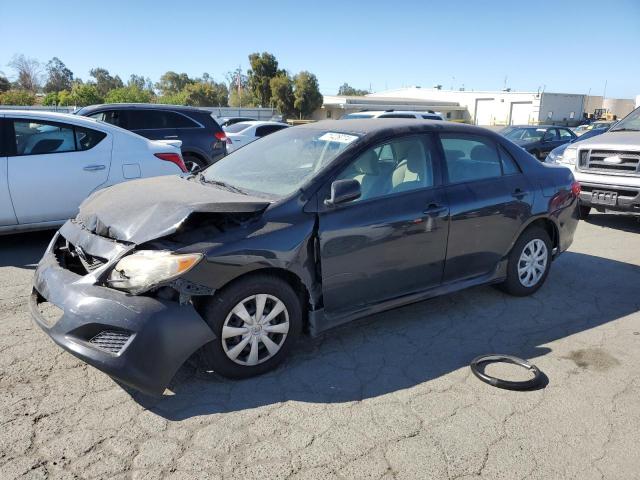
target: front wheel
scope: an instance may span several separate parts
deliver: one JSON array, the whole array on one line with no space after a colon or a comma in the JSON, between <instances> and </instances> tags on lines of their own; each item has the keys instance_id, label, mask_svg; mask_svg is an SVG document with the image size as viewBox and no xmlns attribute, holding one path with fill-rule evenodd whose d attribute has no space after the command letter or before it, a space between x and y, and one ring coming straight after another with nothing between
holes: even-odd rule
<instances>
[{"instance_id":1,"label":"front wheel","mask_svg":"<svg viewBox=\"0 0 640 480\"><path fill-rule=\"evenodd\" d=\"M508 258L507 279L499 286L505 292L515 296L526 296L535 293L542 285L546 279L550 268L552 247L549 236L545 230L539 227L529 227L516 242Z\"/></svg>"},{"instance_id":2,"label":"front wheel","mask_svg":"<svg viewBox=\"0 0 640 480\"><path fill-rule=\"evenodd\" d=\"M264 373L276 367L287 355L302 329L302 314L299 298L290 286L280 278L269 275L256 275L241 280L218 292L204 305L202 313L205 320L218 338L201 348L200 358L205 367L229 378L245 378Z\"/></svg>"}]
</instances>

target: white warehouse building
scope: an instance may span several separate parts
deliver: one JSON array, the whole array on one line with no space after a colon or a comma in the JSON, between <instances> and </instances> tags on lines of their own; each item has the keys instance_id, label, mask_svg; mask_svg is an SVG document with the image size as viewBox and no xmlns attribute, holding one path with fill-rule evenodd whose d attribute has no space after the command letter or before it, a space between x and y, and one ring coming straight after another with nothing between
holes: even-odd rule
<instances>
[{"instance_id":1,"label":"white warehouse building","mask_svg":"<svg viewBox=\"0 0 640 480\"><path fill-rule=\"evenodd\" d=\"M368 97L383 98L391 99L396 97L404 99L412 98L417 100L447 102L455 103L464 108L466 115L465 121L479 125L503 125L526 124L563 123L574 125L580 123L585 107L586 96L581 94L570 94L546 92L477 91L430 89L418 87L410 87L369 94Z\"/></svg>"}]
</instances>

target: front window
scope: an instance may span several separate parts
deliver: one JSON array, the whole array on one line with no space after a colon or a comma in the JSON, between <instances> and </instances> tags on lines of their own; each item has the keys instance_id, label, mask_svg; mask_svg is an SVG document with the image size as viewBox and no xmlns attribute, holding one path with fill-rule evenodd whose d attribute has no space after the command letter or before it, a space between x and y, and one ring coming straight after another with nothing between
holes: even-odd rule
<instances>
[{"instance_id":1,"label":"front window","mask_svg":"<svg viewBox=\"0 0 640 480\"><path fill-rule=\"evenodd\" d=\"M541 140L548 129L542 128L513 128L509 130L504 132L504 136L511 140L516 140L537 141Z\"/></svg>"},{"instance_id":2,"label":"front window","mask_svg":"<svg viewBox=\"0 0 640 480\"><path fill-rule=\"evenodd\" d=\"M204 172L204 181L222 182L232 187L253 194L276 198L281 198L289 195L304 185L310 178L329 164L350 145L358 139L357 135L310 128L286 128L237 150L215 163Z\"/></svg>"},{"instance_id":3,"label":"front window","mask_svg":"<svg viewBox=\"0 0 640 480\"><path fill-rule=\"evenodd\" d=\"M244 130L249 128L253 125L250 123L243 122L239 122L224 127L225 132L230 133L239 133Z\"/></svg>"},{"instance_id":4,"label":"front window","mask_svg":"<svg viewBox=\"0 0 640 480\"><path fill-rule=\"evenodd\" d=\"M610 131L640 131L640 108L637 108L623 119L618 122Z\"/></svg>"}]
</instances>

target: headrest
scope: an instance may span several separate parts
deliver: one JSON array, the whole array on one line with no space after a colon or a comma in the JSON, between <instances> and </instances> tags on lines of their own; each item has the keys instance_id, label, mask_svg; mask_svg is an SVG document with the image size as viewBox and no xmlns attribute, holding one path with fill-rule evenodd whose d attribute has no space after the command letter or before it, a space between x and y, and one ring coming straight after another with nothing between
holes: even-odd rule
<instances>
[{"instance_id":1,"label":"headrest","mask_svg":"<svg viewBox=\"0 0 640 480\"><path fill-rule=\"evenodd\" d=\"M425 167L425 158L420 144L416 143L409 147L406 157L407 163L407 169L412 172L420 175L424 173Z\"/></svg>"},{"instance_id":2,"label":"headrest","mask_svg":"<svg viewBox=\"0 0 640 480\"><path fill-rule=\"evenodd\" d=\"M356 163L358 171L362 174L369 175L379 175L379 167L378 158L376 154L373 150L367 150L357 161Z\"/></svg>"},{"instance_id":3,"label":"headrest","mask_svg":"<svg viewBox=\"0 0 640 480\"><path fill-rule=\"evenodd\" d=\"M496 152L491 148L485 145L477 145L472 149L470 153L470 157L472 160L488 162L495 162L496 158Z\"/></svg>"}]
</instances>

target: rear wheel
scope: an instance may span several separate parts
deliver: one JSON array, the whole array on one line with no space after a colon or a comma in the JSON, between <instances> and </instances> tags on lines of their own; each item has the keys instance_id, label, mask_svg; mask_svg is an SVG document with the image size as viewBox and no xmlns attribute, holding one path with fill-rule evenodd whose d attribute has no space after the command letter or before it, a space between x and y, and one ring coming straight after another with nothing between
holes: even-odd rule
<instances>
[{"instance_id":1,"label":"rear wheel","mask_svg":"<svg viewBox=\"0 0 640 480\"><path fill-rule=\"evenodd\" d=\"M205 168L206 168L205 162L199 157L189 154L185 154L183 157L184 162L188 172L192 173L196 173Z\"/></svg>"},{"instance_id":2,"label":"rear wheel","mask_svg":"<svg viewBox=\"0 0 640 480\"><path fill-rule=\"evenodd\" d=\"M506 280L499 286L503 291L515 296L524 296L531 295L539 289L546 279L550 268L552 246L549 236L545 230L539 227L530 227L522 233L509 255Z\"/></svg>"},{"instance_id":3,"label":"rear wheel","mask_svg":"<svg viewBox=\"0 0 640 480\"><path fill-rule=\"evenodd\" d=\"M266 372L276 367L287 355L301 332L302 326L301 306L297 295L287 283L278 277L267 275L256 275L242 280L218 292L205 306L202 312L205 320L213 330L217 338L202 348L200 357L205 367L229 378L245 378Z\"/></svg>"}]
</instances>

